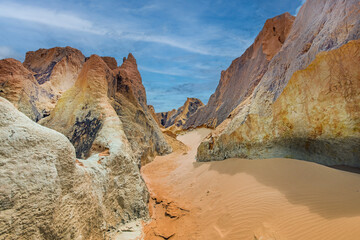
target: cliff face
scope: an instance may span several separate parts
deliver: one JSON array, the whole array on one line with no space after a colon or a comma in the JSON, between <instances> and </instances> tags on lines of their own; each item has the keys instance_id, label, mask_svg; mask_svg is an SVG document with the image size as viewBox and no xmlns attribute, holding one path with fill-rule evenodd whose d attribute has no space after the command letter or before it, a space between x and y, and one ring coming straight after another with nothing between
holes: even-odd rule
<instances>
[{"instance_id":1,"label":"cliff face","mask_svg":"<svg viewBox=\"0 0 360 240\"><path fill-rule=\"evenodd\" d=\"M270 60L278 53L285 41L290 31L295 18L288 13L267 20L262 30L257 37L254 42L245 52L242 56L234 60L230 66L226 71L222 71L219 84L215 92L210 98L207 105L202 108L187 121L184 128L196 127L205 125L205 126L214 128L224 121L235 107L252 94L253 90L259 83L266 71Z\"/></svg>"},{"instance_id":2,"label":"cliff face","mask_svg":"<svg viewBox=\"0 0 360 240\"><path fill-rule=\"evenodd\" d=\"M153 118L160 127L162 126L160 123L160 122L156 114L155 109L153 105L148 105L148 109Z\"/></svg>"},{"instance_id":3,"label":"cliff face","mask_svg":"<svg viewBox=\"0 0 360 240\"><path fill-rule=\"evenodd\" d=\"M85 58L80 51L69 47L63 48L57 47L50 49L40 49L34 52L27 52L25 61L22 65L18 60L10 59L5 59L0 61L0 96L7 98L22 112L35 121L37 121L44 117L48 116L50 111L53 109L57 101L63 92L73 86L82 66Z\"/></svg>"},{"instance_id":4,"label":"cliff face","mask_svg":"<svg viewBox=\"0 0 360 240\"><path fill-rule=\"evenodd\" d=\"M107 65L111 70L113 70L117 68L117 62L115 58L106 56L107 57L101 57L102 59Z\"/></svg>"},{"instance_id":5,"label":"cliff face","mask_svg":"<svg viewBox=\"0 0 360 240\"><path fill-rule=\"evenodd\" d=\"M146 94L145 89L142 83L142 79L137 67L136 59L134 57L130 52L128 58L124 58L122 65L118 68L114 70L116 77L117 84L116 91L124 94L130 101L139 103L143 109L147 109L146 101Z\"/></svg>"},{"instance_id":6,"label":"cliff face","mask_svg":"<svg viewBox=\"0 0 360 240\"><path fill-rule=\"evenodd\" d=\"M32 73L28 70L18 61L14 59L4 59L0 61L0 96L6 98L15 105L15 107L25 114L30 118L35 121L37 121L47 114L53 103L51 102L52 95L40 86L34 77Z\"/></svg>"},{"instance_id":7,"label":"cliff face","mask_svg":"<svg viewBox=\"0 0 360 240\"><path fill-rule=\"evenodd\" d=\"M354 102L358 101L357 86L359 79L357 69L359 68L357 52L358 41L342 46L352 40L360 38L360 23L358 19L360 7L357 1L350 0L342 1L321 1L309 0L302 7L293 25L292 30L278 54L273 57L266 72L251 96L234 110L229 121L200 145L197 156L199 161L219 160L231 157L265 158L272 157L289 157L313 161L329 165L340 164L359 166L359 152L353 147L358 145L359 134L357 116L359 110ZM292 79L285 91L281 93L291 78ZM330 51L319 55L315 58L321 51ZM304 68L304 72L294 73ZM347 52L345 56L342 52Z\"/></svg>"},{"instance_id":8,"label":"cliff face","mask_svg":"<svg viewBox=\"0 0 360 240\"><path fill-rule=\"evenodd\" d=\"M200 100L196 98L187 98L187 99L183 106L182 106L176 110L174 108L172 111L166 112L156 113L157 117L163 127L167 128L173 126L173 125L177 127L182 127L189 118L197 112L200 108L204 106L204 105L201 100Z\"/></svg>"},{"instance_id":9,"label":"cliff face","mask_svg":"<svg viewBox=\"0 0 360 240\"><path fill-rule=\"evenodd\" d=\"M140 166L152 160L153 155L166 153L172 151L146 105L146 96L137 67L135 58L130 54L127 60L117 69L115 59L93 55L86 59L72 86L63 93L59 91L59 99L44 96L44 103L50 103L52 109L47 117L41 119L39 123L58 132L42 127L26 118L4 99L0 98L0 117L1 139L7 139L0 149L2 171L1 180L6 186L0 196L5 208L1 211L0 226L1 232L11 239L95 239L106 238L122 224L148 217L148 192L139 171ZM33 111L41 102L37 94L44 92L48 93L44 85L54 79L55 68L48 74L50 59L58 59L63 51L49 49L27 54L27 65L31 65L39 75L26 69L20 62L11 59L1 60L0 65L1 94L16 104L18 109L31 116L38 116ZM70 59L75 50L66 48L65 55L60 62ZM14 178L12 174L26 176L23 178ZM68 80L68 73L64 73L64 81ZM59 72L58 81L62 80ZM18 218L22 221L12 221ZM19 152L23 148L27 150Z\"/></svg>"},{"instance_id":10,"label":"cliff face","mask_svg":"<svg viewBox=\"0 0 360 240\"><path fill-rule=\"evenodd\" d=\"M58 97L65 91L73 86L75 82L83 64L85 60L84 56L79 50L69 47L61 48L63 47L57 47L49 49L40 49L36 51L31 51L26 53L25 61L23 63L26 68L33 72L36 79L41 86L45 89L52 93Z\"/></svg>"},{"instance_id":11,"label":"cliff face","mask_svg":"<svg viewBox=\"0 0 360 240\"><path fill-rule=\"evenodd\" d=\"M136 165L129 154L130 150L125 138L121 132L120 123L106 116L103 128L98 134L97 141L109 148L107 153L94 155L93 158L84 161L76 159L74 148L65 136L55 131L36 124L14 108L7 100L0 98L0 138L5 140L0 147L1 162L0 179L2 184L1 193L0 230L4 239L97 239L108 238L109 233L121 223L142 217L147 216L147 192Z\"/></svg>"},{"instance_id":12,"label":"cliff face","mask_svg":"<svg viewBox=\"0 0 360 240\"><path fill-rule=\"evenodd\" d=\"M111 71L99 56L93 55L87 60L82 69L74 86L66 92L62 96L57 103L54 109L50 114L50 116L41 120L40 124L54 129L68 137L75 147L78 158L88 158L94 141L102 127L107 116L111 117L115 116L108 97L108 90L113 80L113 76Z\"/></svg>"},{"instance_id":13,"label":"cliff face","mask_svg":"<svg viewBox=\"0 0 360 240\"><path fill-rule=\"evenodd\" d=\"M111 104L123 123L123 129L131 145L131 146L139 165L143 165L152 160L154 156L172 152L171 146L166 141L160 129L158 124L152 115L147 104L145 88L142 84L141 76L138 70L136 61L132 54L130 53L127 59L125 57L123 64L118 68L114 70L115 80L113 87L114 93Z\"/></svg>"},{"instance_id":14,"label":"cliff face","mask_svg":"<svg viewBox=\"0 0 360 240\"><path fill-rule=\"evenodd\" d=\"M143 218L147 216L147 211L146 204L148 196L145 185L141 179L137 161L132 151L131 146L124 131L124 126L120 119L111 105L111 101L109 97L110 92L109 89L114 83L114 77L112 72L101 58L93 54L86 62L83 67L74 86L62 95L49 117L45 118L40 121L41 124L56 130L64 134L68 138L75 148L77 158L87 159L85 160L77 160L80 164L91 169L90 176L94 176L94 182L102 189L100 199L104 204L104 211L103 215L107 215L109 224L117 224L139 218Z\"/></svg>"}]
</instances>

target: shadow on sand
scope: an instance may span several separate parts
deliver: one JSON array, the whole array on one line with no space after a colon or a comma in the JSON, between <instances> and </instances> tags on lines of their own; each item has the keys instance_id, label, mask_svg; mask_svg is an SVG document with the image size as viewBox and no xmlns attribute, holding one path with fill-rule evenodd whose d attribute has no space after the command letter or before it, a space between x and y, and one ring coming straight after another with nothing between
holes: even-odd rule
<instances>
[{"instance_id":1,"label":"shadow on sand","mask_svg":"<svg viewBox=\"0 0 360 240\"><path fill-rule=\"evenodd\" d=\"M343 171L328 167L315 163L291 159L262 159L258 160L238 159L228 159L223 161L200 163L194 163L194 167L202 166L205 164L209 166L208 170L216 171L221 174L231 175L236 181L236 174L245 173L255 177L257 181L264 185L278 190L283 193L290 203L307 206L311 212L318 214L323 217L329 219L360 216L360 174Z\"/></svg>"}]
</instances>

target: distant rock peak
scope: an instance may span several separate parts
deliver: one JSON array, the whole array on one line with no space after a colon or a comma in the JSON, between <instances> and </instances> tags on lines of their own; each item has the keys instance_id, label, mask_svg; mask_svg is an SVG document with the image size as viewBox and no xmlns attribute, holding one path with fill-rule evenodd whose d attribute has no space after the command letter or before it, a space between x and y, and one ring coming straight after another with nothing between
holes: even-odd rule
<instances>
[{"instance_id":1,"label":"distant rock peak","mask_svg":"<svg viewBox=\"0 0 360 240\"><path fill-rule=\"evenodd\" d=\"M136 65L137 65L137 63L135 57L131 54L133 53L129 53L127 59L125 56L123 59L123 64L126 63L132 63Z\"/></svg>"},{"instance_id":2,"label":"distant rock peak","mask_svg":"<svg viewBox=\"0 0 360 240\"><path fill-rule=\"evenodd\" d=\"M194 98L187 98L183 106L182 106L176 110L177 109L174 109L168 112L164 112L158 113L156 115L158 119L162 126L166 128L170 128L169 130L176 132L180 130L188 119L191 116L200 108L204 106L204 105L200 99Z\"/></svg>"}]
</instances>

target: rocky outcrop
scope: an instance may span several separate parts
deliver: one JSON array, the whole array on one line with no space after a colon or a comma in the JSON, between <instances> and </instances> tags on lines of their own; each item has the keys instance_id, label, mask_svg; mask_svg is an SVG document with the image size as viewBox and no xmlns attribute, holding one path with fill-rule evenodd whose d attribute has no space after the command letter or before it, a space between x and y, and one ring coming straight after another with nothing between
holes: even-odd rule
<instances>
[{"instance_id":1,"label":"rocky outcrop","mask_svg":"<svg viewBox=\"0 0 360 240\"><path fill-rule=\"evenodd\" d=\"M49 49L40 49L36 51L31 51L26 53L25 61L23 63L26 68L33 72L36 79L39 84L45 89L55 95L55 99L59 98L61 94L73 86L85 60L84 56L79 50L69 47L56 47Z\"/></svg>"},{"instance_id":2,"label":"rocky outcrop","mask_svg":"<svg viewBox=\"0 0 360 240\"><path fill-rule=\"evenodd\" d=\"M127 59L125 57L123 64L118 68L114 70L115 77L114 94L112 104L113 107L123 123L123 129L131 145L131 146L139 165L143 165L152 160L154 156L171 152L171 146L166 141L157 123L153 117L147 105L146 94L144 86L142 84L141 76L138 70L136 61L132 54L130 53Z\"/></svg>"},{"instance_id":3,"label":"rocky outcrop","mask_svg":"<svg viewBox=\"0 0 360 240\"><path fill-rule=\"evenodd\" d=\"M148 108L150 113L156 122L161 128L163 126L161 125L159 120L156 114L155 109L153 105L148 105Z\"/></svg>"},{"instance_id":4,"label":"rocky outcrop","mask_svg":"<svg viewBox=\"0 0 360 240\"><path fill-rule=\"evenodd\" d=\"M117 82L116 91L124 94L130 101L139 103L143 109L147 109L146 98L146 94L145 89L142 83L142 79L139 71L138 70L136 60L133 55L129 52L128 58L124 58L121 66L113 72L115 73Z\"/></svg>"},{"instance_id":5,"label":"rocky outcrop","mask_svg":"<svg viewBox=\"0 0 360 240\"><path fill-rule=\"evenodd\" d=\"M133 158L125 136L121 130L121 124L117 117L112 118L105 114L103 127L98 134L96 141L99 145L108 147L108 151L101 154L97 154L85 161L76 159L74 148L65 136L53 130L40 126L15 109L11 103L0 97L0 137L3 141L0 147L0 180L2 184L0 191L0 228L1 236L6 239L108 239L108 235L120 225L135 219L147 217L146 205L148 201L147 191Z\"/></svg>"},{"instance_id":6,"label":"rocky outcrop","mask_svg":"<svg viewBox=\"0 0 360 240\"><path fill-rule=\"evenodd\" d=\"M358 101L358 83L358 42L349 42L360 38L360 23L358 19L360 10L360 6L357 1L351 0L340 1L308 0L301 9L293 25L292 30L278 54L273 57L269 64L266 72L251 96L234 111L229 122L199 146L197 157L199 161L219 160L231 157L263 158L274 157L289 157L313 161L328 165L340 164L354 166L359 166L359 153L354 146L359 146L358 108L354 103ZM290 79L292 79L285 91L283 91ZM329 52L319 54L324 51ZM347 52L345 56L342 52Z\"/></svg>"},{"instance_id":7,"label":"rocky outcrop","mask_svg":"<svg viewBox=\"0 0 360 240\"><path fill-rule=\"evenodd\" d=\"M116 115L112 108L108 97L109 93L109 85L113 84L114 79L111 71L99 56L93 55L87 60L82 69L74 86L66 92L60 98L50 116L40 121L41 124L56 130L62 133L70 139L76 150L76 154L78 158L88 158L94 141L106 120L106 116L113 117ZM100 150L105 150L105 146Z\"/></svg>"},{"instance_id":8,"label":"rocky outcrop","mask_svg":"<svg viewBox=\"0 0 360 240\"><path fill-rule=\"evenodd\" d=\"M202 126L212 127L213 128L217 126L226 119L231 112L243 101L252 94L253 90L259 83L265 73L272 58L278 53L288 36L295 18L288 13L286 13L267 20L262 30L256 38L254 42L245 52L242 56L234 60L227 70L221 72L221 76L219 84L215 92L210 98L207 105L199 110L198 112L189 118L184 127L187 128Z\"/></svg>"},{"instance_id":9,"label":"rocky outcrop","mask_svg":"<svg viewBox=\"0 0 360 240\"><path fill-rule=\"evenodd\" d=\"M131 148L136 160L137 165L144 164L152 159L155 155L170 152L171 148L166 142L163 135L155 121L147 110L146 99L145 90L141 82L141 77L138 71L135 59L129 54L129 64L126 60L122 66L117 69L113 72L104 61L100 57L93 55L87 60L82 69L74 86L63 94L49 117L41 121L42 124L58 131L68 137L75 147L78 158L87 158L93 154L99 152L106 150L107 146L99 145L96 140L99 133L103 128L106 121L106 115L110 118L118 118L121 123L121 131L130 143ZM145 110L138 100L142 100L146 107ZM130 79L130 77L136 77L136 79Z\"/></svg>"},{"instance_id":10,"label":"rocky outcrop","mask_svg":"<svg viewBox=\"0 0 360 240\"><path fill-rule=\"evenodd\" d=\"M172 118L177 112L177 110L175 109L170 110L172 111L164 112L156 113L157 118L159 121L161 125L161 126L165 127L167 124L168 120Z\"/></svg>"},{"instance_id":11,"label":"rocky outcrop","mask_svg":"<svg viewBox=\"0 0 360 240\"><path fill-rule=\"evenodd\" d=\"M23 66L22 63L14 59L4 59L0 61L0 96L7 99L15 105L15 107L25 114L30 118L35 121L37 121L48 114L49 110L53 104L52 100L52 94L48 92L40 86L34 77L32 73Z\"/></svg>"},{"instance_id":12,"label":"rocky outcrop","mask_svg":"<svg viewBox=\"0 0 360 240\"><path fill-rule=\"evenodd\" d=\"M105 57L101 57L102 59L107 65L111 70L113 70L117 68L117 62L115 58L106 56Z\"/></svg>"},{"instance_id":13,"label":"rocky outcrop","mask_svg":"<svg viewBox=\"0 0 360 240\"><path fill-rule=\"evenodd\" d=\"M204 106L204 105L201 100L200 100L196 98L187 98L187 99L183 106L182 106L176 110L174 108L172 111L166 112L156 113L157 117L163 127L167 128L171 128L171 130L178 131L176 130L181 130L184 125L188 120L191 116L192 116L200 109Z\"/></svg>"},{"instance_id":14,"label":"rocky outcrop","mask_svg":"<svg viewBox=\"0 0 360 240\"><path fill-rule=\"evenodd\" d=\"M137 69L136 61L131 54L120 68L110 69L117 65L110 59L92 55L82 66L73 86L63 93L48 116L38 122L52 129L48 129L33 122L15 109L9 102L0 97L0 136L5 142L0 148L1 182L7 185L0 188L0 233L8 239L109 239L123 224L148 218L148 192L139 171L140 165L149 162L154 155L170 152L171 148L167 143L162 133L147 107L145 90L142 84L140 74ZM39 84L33 74L18 61L10 59L2 60L0 72L1 94L18 104L18 108L26 113L28 109L37 107L38 98L32 103L32 96L36 96L46 83L51 83L54 70L47 77L40 62L45 62L36 56L30 56L31 63L39 62L39 79L46 80L44 84ZM42 55L51 59L58 54L49 54L50 50Z\"/></svg>"},{"instance_id":15,"label":"rocky outcrop","mask_svg":"<svg viewBox=\"0 0 360 240\"><path fill-rule=\"evenodd\" d=\"M13 59L5 59L0 61L0 96L7 98L21 111L35 121L37 121L44 117L48 116L50 112L54 107L57 101L63 92L72 87L85 60L85 58L79 50L68 47L64 48L57 47L50 49L40 49L34 52L27 52L25 60L23 64Z\"/></svg>"}]
</instances>

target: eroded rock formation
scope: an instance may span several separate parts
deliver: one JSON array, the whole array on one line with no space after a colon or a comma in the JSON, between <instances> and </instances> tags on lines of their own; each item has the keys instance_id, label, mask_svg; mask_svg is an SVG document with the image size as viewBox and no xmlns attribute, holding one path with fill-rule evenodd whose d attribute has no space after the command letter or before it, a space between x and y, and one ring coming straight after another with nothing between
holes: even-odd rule
<instances>
[{"instance_id":1,"label":"eroded rock formation","mask_svg":"<svg viewBox=\"0 0 360 240\"><path fill-rule=\"evenodd\" d=\"M25 114L30 118L36 122L49 112L53 104L51 100L52 94L47 91L40 86L34 77L32 73L23 66L22 63L14 59L4 59L0 61L0 96L6 98L16 106L19 110Z\"/></svg>"},{"instance_id":2,"label":"eroded rock formation","mask_svg":"<svg viewBox=\"0 0 360 240\"><path fill-rule=\"evenodd\" d=\"M0 180L2 184L0 198L1 207L0 216L0 235L6 239L106 239L109 233L123 223L148 216L147 210L148 194L132 155L130 147L121 129L121 124L115 113L113 118L105 113L103 126L96 139L97 143L108 148L106 152L98 154L87 160L80 160L76 159L74 147L65 136L55 131L36 124L19 111L7 100L0 98L0 138L2 142L0 149Z\"/></svg>"},{"instance_id":3,"label":"eroded rock formation","mask_svg":"<svg viewBox=\"0 0 360 240\"><path fill-rule=\"evenodd\" d=\"M159 126L162 127L162 126L156 114L155 109L153 105L148 105L148 110L149 108L150 113Z\"/></svg>"},{"instance_id":4,"label":"eroded rock formation","mask_svg":"<svg viewBox=\"0 0 360 240\"><path fill-rule=\"evenodd\" d=\"M204 106L204 105L201 100L200 100L196 98L187 98L187 99L183 106L182 106L176 110L174 109L168 112L164 112L158 113L156 114L158 119L162 126L169 129L171 131L175 132L180 131L188 120L190 118L200 109Z\"/></svg>"},{"instance_id":5,"label":"eroded rock formation","mask_svg":"<svg viewBox=\"0 0 360 240\"><path fill-rule=\"evenodd\" d=\"M113 72L108 66L100 57L93 55L85 63L74 86L63 94L49 117L42 120L41 123L62 133L68 137L75 147L78 158L87 158L93 153L105 150L109 146L103 146L95 141L99 133L103 128L106 121L106 115L110 118L119 118L121 126L121 130L125 135L130 144L138 163L150 161L153 156L171 151L171 147L166 142L157 124L147 110L143 108L138 99L142 100L146 105L146 99L145 90L141 82L141 78L137 68L135 59L129 54L131 63L124 62L122 66ZM130 77L139 77L136 79L130 79ZM138 96L135 96L134 92L138 92Z\"/></svg>"},{"instance_id":6,"label":"eroded rock formation","mask_svg":"<svg viewBox=\"0 0 360 240\"><path fill-rule=\"evenodd\" d=\"M86 61L83 67L74 86L66 92L60 98L50 116L40 121L41 124L56 130L62 133L70 139L76 150L77 158L87 158L90 154L91 149L94 141L102 127L107 117L114 117L116 115L112 108L108 97L109 91L109 85L113 84L114 79L111 71L100 57L93 55ZM105 146L100 150L105 150Z\"/></svg>"},{"instance_id":7,"label":"eroded rock formation","mask_svg":"<svg viewBox=\"0 0 360 240\"><path fill-rule=\"evenodd\" d=\"M50 111L52 110L62 93L74 85L76 79L85 60L85 58L79 50L68 47L64 48L57 47L50 49L40 49L34 52L26 52L26 58L23 64L16 60L12 59L5 59L0 61L0 96L7 98L22 112L35 121L37 121L44 117L48 116Z\"/></svg>"},{"instance_id":8,"label":"eroded rock formation","mask_svg":"<svg viewBox=\"0 0 360 240\"><path fill-rule=\"evenodd\" d=\"M127 137L128 138L139 165L143 165L152 160L154 156L171 152L171 146L166 141L157 123L148 108L147 104L145 88L142 84L141 76L138 70L136 60L130 52L127 59L125 57L123 64L118 68L114 70L115 77L114 94L112 105L118 115L123 123L123 128Z\"/></svg>"},{"instance_id":9,"label":"eroded rock formation","mask_svg":"<svg viewBox=\"0 0 360 240\"><path fill-rule=\"evenodd\" d=\"M358 102L358 86L359 76L357 71L359 67L357 42L349 42L360 38L360 23L358 19L360 7L357 1L351 0L342 1L308 0L301 9L294 23L289 35L278 54L273 57L269 64L266 72L250 97L236 108L231 115L231 119L222 125L205 142L200 145L197 157L199 161L219 160L231 157L265 158L272 157L289 157L313 161L329 165L341 164L353 166L359 166L359 153L355 146L359 145L358 105L352 103ZM281 93L291 78L292 79L285 91ZM319 54L322 50L329 52ZM304 71L295 72L304 68Z\"/></svg>"},{"instance_id":10,"label":"eroded rock formation","mask_svg":"<svg viewBox=\"0 0 360 240\"><path fill-rule=\"evenodd\" d=\"M145 89L142 83L142 79L137 67L136 59L134 57L130 52L128 57L123 59L123 62L121 66L115 70L117 84L116 89L117 92L120 92L130 100L130 101L135 102L137 101L141 106L142 108L147 109L146 98L146 94Z\"/></svg>"},{"instance_id":11,"label":"eroded rock formation","mask_svg":"<svg viewBox=\"0 0 360 240\"><path fill-rule=\"evenodd\" d=\"M107 65L111 70L113 70L117 68L117 62L115 58L106 56L105 57L101 57L102 59Z\"/></svg>"},{"instance_id":12,"label":"eroded rock formation","mask_svg":"<svg viewBox=\"0 0 360 240\"><path fill-rule=\"evenodd\" d=\"M0 97L0 117L1 139L5 141L0 150L2 171L1 182L6 183L1 189L1 205L0 232L9 239L99 239L107 238L123 223L148 218L148 192L139 171L140 165L151 161L153 156L170 152L172 148L167 142L147 106L145 90L134 57L130 55L119 68L114 58L93 55L85 60L79 51L68 47L29 52L24 65L13 59L0 60L0 94L14 103L16 107L34 120L42 118L39 123L55 130L50 130L35 123L16 110L9 102ZM44 119L39 109L44 109L43 104L49 104L46 109L52 109ZM25 176L20 178L12 177L18 175Z\"/></svg>"},{"instance_id":13,"label":"eroded rock formation","mask_svg":"<svg viewBox=\"0 0 360 240\"><path fill-rule=\"evenodd\" d=\"M254 43L248 48L242 56L234 60L227 70L221 72L221 76L219 84L215 92L210 98L207 105L202 108L187 121L184 128L196 127L201 126L205 126L214 128L226 119L232 110L244 100L251 95L254 89L258 84L267 70L269 62L277 53L281 48L285 41L290 31L295 18L288 13L286 13L267 20L262 30L256 38Z\"/></svg>"},{"instance_id":14,"label":"eroded rock formation","mask_svg":"<svg viewBox=\"0 0 360 240\"><path fill-rule=\"evenodd\" d=\"M56 47L49 49L40 49L36 51L31 51L26 53L25 61L23 63L26 68L33 72L35 77L38 82L43 88L52 93L58 97L65 91L72 87L74 84L85 60L84 56L79 50L69 47Z\"/></svg>"}]
</instances>

